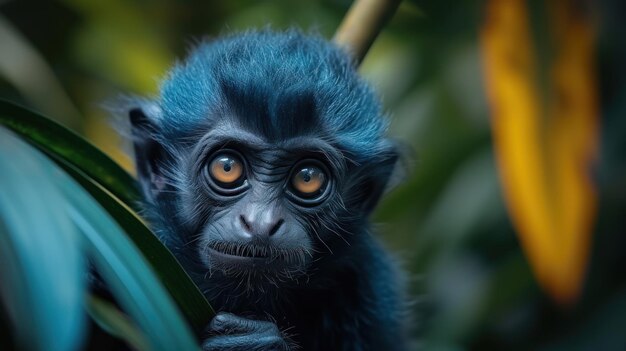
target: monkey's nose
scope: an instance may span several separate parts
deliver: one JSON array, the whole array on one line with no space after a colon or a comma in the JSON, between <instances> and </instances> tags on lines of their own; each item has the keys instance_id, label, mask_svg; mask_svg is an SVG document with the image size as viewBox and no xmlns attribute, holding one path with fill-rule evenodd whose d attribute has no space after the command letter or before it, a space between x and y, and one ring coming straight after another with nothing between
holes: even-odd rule
<instances>
[{"instance_id":1,"label":"monkey's nose","mask_svg":"<svg viewBox=\"0 0 626 351\"><path fill-rule=\"evenodd\" d=\"M247 218L243 215L239 215L239 220L242 228L245 234L252 237L270 237L276 234L284 222L284 219L280 218Z\"/></svg>"}]
</instances>

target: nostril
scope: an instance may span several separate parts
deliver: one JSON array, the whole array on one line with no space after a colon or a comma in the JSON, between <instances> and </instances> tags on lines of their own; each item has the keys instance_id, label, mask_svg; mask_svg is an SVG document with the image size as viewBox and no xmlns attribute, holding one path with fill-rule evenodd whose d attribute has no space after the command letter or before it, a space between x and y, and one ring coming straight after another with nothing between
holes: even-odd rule
<instances>
[{"instance_id":1,"label":"nostril","mask_svg":"<svg viewBox=\"0 0 626 351\"><path fill-rule=\"evenodd\" d=\"M242 224L247 231L251 231L251 227L249 223L246 220L243 215L240 215L239 217Z\"/></svg>"},{"instance_id":2,"label":"nostril","mask_svg":"<svg viewBox=\"0 0 626 351\"><path fill-rule=\"evenodd\" d=\"M269 236L273 236L278 230L284 222L283 218L282 220L281 218L271 229L269 233Z\"/></svg>"}]
</instances>

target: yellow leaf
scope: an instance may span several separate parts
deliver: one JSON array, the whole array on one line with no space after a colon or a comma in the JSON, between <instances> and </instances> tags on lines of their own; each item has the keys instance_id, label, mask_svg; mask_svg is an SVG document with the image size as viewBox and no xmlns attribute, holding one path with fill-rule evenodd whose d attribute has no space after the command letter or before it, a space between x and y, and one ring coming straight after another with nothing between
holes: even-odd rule
<instances>
[{"instance_id":1,"label":"yellow leaf","mask_svg":"<svg viewBox=\"0 0 626 351\"><path fill-rule=\"evenodd\" d=\"M557 301L564 304L572 303L579 294L588 257L593 222L596 211L596 194L590 176L597 150L597 112L593 65L594 34L591 24L566 0L550 2L550 33L541 33L554 39L556 56L550 63L547 98L542 100L537 87L538 69L535 60L535 49L531 40L526 0L490 0L487 5L486 20L481 35L487 90L492 112L492 128L500 175L509 212L525 252L540 284Z\"/></svg>"}]
</instances>

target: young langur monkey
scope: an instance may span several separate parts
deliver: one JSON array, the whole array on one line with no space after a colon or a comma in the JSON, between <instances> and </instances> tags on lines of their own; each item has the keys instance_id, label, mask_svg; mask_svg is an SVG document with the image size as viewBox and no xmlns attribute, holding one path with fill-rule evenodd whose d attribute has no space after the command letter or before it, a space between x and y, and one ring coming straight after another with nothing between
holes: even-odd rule
<instances>
[{"instance_id":1,"label":"young langur monkey","mask_svg":"<svg viewBox=\"0 0 626 351\"><path fill-rule=\"evenodd\" d=\"M394 143L385 138L386 124L379 101L370 87L359 77L353 60L332 42L296 31L278 32L263 30L229 36L198 45L186 60L173 68L162 83L159 96L153 100L138 100L130 110L136 165L145 200L147 220L185 268L218 313L208 325L204 350L405 350L405 307L400 274L371 232L369 217L386 187L399 157Z\"/></svg>"}]
</instances>

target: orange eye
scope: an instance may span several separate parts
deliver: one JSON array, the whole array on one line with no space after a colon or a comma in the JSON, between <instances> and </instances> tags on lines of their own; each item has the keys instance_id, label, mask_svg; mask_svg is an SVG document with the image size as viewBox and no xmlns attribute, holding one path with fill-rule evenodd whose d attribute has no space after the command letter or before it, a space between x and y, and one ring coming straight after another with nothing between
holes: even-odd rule
<instances>
[{"instance_id":1,"label":"orange eye","mask_svg":"<svg viewBox=\"0 0 626 351\"><path fill-rule=\"evenodd\" d=\"M303 197L311 197L321 193L324 189L326 182L326 175L321 168L314 166L307 166L302 167L296 172L294 174L291 181L294 189Z\"/></svg>"},{"instance_id":2,"label":"orange eye","mask_svg":"<svg viewBox=\"0 0 626 351\"><path fill-rule=\"evenodd\" d=\"M210 162L209 171L211 176L220 186L230 187L238 185L243 178L243 163L237 156L230 154L219 154Z\"/></svg>"}]
</instances>

